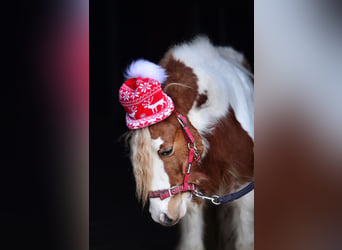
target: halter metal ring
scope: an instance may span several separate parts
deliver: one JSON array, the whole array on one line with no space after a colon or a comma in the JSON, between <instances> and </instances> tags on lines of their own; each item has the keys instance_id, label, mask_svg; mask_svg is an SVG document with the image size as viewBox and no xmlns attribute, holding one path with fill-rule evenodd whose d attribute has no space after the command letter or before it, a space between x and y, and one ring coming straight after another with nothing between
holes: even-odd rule
<instances>
[{"instance_id":1,"label":"halter metal ring","mask_svg":"<svg viewBox=\"0 0 342 250\"><path fill-rule=\"evenodd\" d=\"M196 160L200 157L200 153L199 155L198 150L195 143L189 143L187 144L188 146L189 151L192 147L194 150L195 158Z\"/></svg>"},{"instance_id":2,"label":"halter metal ring","mask_svg":"<svg viewBox=\"0 0 342 250\"><path fill-rule=\"evenodd\" d=\"M212 198L211 201L214 205L219 205L222 203L218 202L219 196L218 195L214 195L210 197Z\"/></svg>"}]
</instances>

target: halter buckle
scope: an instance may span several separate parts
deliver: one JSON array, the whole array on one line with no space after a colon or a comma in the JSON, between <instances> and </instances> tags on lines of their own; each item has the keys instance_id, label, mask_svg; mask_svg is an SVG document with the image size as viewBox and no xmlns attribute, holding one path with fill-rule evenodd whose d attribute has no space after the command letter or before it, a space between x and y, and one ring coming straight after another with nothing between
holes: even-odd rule
<instances>
[{"instance_id":1,"label":"halter buckle","mask_svg":"<svg viewBox=\"0 0 342 250\"><path fill-rule=\"evenodd\" d=\"M189 151L192 147L194 150L195 160L198 161L200 157L200 153L199 155L198 150L195 143L189 143L187 144L188 146Z\"/></svg>"},{"instance_id":2,"label":"halter buckle","mask_svg":"<svg viewBox=\"0 0 342 250\"><path fill-rule=\"evenodd\" d=\"M179 185L175 185L177 186L170 187L168 190L170 197L175 195L179 193Z\"/></svg>"}]
</instances>

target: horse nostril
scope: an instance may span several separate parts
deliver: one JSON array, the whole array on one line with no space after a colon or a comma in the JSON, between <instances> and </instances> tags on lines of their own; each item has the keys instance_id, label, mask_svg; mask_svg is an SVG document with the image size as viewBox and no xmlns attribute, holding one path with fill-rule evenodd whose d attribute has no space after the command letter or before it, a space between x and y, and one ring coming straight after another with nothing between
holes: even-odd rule
<instances>
[{"instance_id":1,"label":"horse nostril","mask_svg":"<svg viewBox=\"0 0 342 250\"><path fill-rule=\"evenodd\" d=\"M162 218L163 218L162 222L166 225L170 225L174 224L174 220L169 217L168 216L167 214L163 214Z\"/></svg>"}]
</instances>

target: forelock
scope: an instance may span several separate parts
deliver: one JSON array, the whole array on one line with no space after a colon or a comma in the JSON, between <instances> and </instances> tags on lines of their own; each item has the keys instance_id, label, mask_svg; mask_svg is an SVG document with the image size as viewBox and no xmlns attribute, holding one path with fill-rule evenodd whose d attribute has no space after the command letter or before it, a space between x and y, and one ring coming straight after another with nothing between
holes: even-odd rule
<instances>
[{"instance_id":1,"label":"forelock","mask_svg":"<svg viewBox=\"0 0 342 250\"><path fill-rule=\"evenodd\" d=\"M149 195L149 191L151 186L152 174L152 141L150 133L148 128L143 128L133 132L130 142L131 154L131 160L133 167L133 172L135 177L136 185L136 193L138 198L142 203L144 207L148 199Z\"/></svg>"}]
</instances>

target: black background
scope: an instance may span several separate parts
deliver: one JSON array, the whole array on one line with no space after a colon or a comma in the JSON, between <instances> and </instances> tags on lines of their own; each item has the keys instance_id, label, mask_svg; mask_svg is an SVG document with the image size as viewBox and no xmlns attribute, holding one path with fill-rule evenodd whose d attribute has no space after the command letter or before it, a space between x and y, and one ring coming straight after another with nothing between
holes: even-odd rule
<instances>
[{"instance_id":1,"label":"black background","mask_svg":"<svg viewBox=\"0 0 342 250\"><path fill-rule=\"evenodd\" d=\"M143 209L135 197L135 184L130 163L128 157L128 150L124 147L124 142L119 140L120 136L127 131L124 121L125 113L118 101L118 91L123 81L123 73L128 64L135 59L144 58L157 63L171 45L190 39L199 34L207 35L215 45L228 45L244 53L253 68L253 1L186 1L153 2L141 1L90 1L90 8L90 183L90 243L91 249L170 249L174 249L178 239L178 232L177 227L165 228L153 221L148 212L148 207Z\"/></svg>"},{"instance_id":2,"label":"black background","mask_svg":"<svg viewBox=\"0 0 342 250\"><path fill-rule=\"evenodd\" d=\"M163 228L152 221L146 209L142 209L134 197L134 181L126 150L117 138L127 130L124 123L124 113L117 100L117 92L123 80L122 73L131 60L141 57L157 62L170 45L190 38L199 33L207 34L215 44L230 45L245 53L253 67L253 1L173 1L167 2L107 1L91 0L90 6L90 150L88 155L87 135L81 139L72 134L78 127L71 128L71 118L79 118L75 110L81 109L88 114L88 105L66 108L64 104L71 96L65 85L73 80L63 79L60 69L46 68L57 62L55 57L70 41L66 37L78 21L80 11L88 17L88 2L80 0L39 0L35 1L23 1L14 8L14 13L4 20L3 48L4 58L2 107L1 204L1 248L6 249L88 249L88 203L70 199L79 196L88 197L87 185L80 184L80 178L88 169L88 158L90 162L90 249L173 249L177 240L177 228ZM295 88L297 98L305 97L303 101L293 102L292 93L282 83L300 78L299 85L306 73L310 80L312 75L310 62L307 73L302 67L277 71L284 78L270 83L270 72L287 60L287 55L294 54L299 63L308 56L288 33L307 26L294 22L297 14L306 20L308 13L318 17L309 30L330 42L339 42L331 24L340 24L339 8L330 1L317 1L319 5L313 4L294 6L297 11L261 3L257 7L258 34L263 36L263 46L259 47L261 68L257 72L262 76L257 86L262 97L258 99L261 121L258 151L258 192L256 218L258 244L263 249L313 249L321 246L339 249L341 244L339 235L341 207L339 188L340 173L336 171L340 165L340 158L333 158L323 142L331 141L330 134L317 133L325 138L317 137L315 120L303 121L308 114L299 108L312 97L304 88ZM70 61L83 70L81 75L88 75L87 60L81 57ZM313 40L309 47L324 51L324 55L318 62L326 61L326 43L316 47L321 40ZM283 95L281 105L269 91L277 90ZM53 91L61 82L66 91L57 95ZM78 160L77 151L84 153L81 164L75 164ZM80 23L87 36L88 21ZM309 87L321 92L321 84L314 84ZM291 185L279 185L280 180L291 180ZM263 110L264 105L271 106L272 114L265 114L269 109ZM88 118L78 121L88 127ZM324 76L331 74L323 69L318 72ZM89 88L86 79L81 87ZM334 100L335 96L327 94L327 98ZM16 48L11 47L14 36ZM322 98L324 107L328 99ZM332 21L329 26L325 21ZM286 40L286 47L281 41Z\"/></svg>"},{"instance_id":3,"label":"black background","mask_svg":"<svg viewBox=\"0 0 342 250\"><path fill-rule=\"evenodd\" d=\"M207 35L215 45L229 45L244 53L253 67L253 1L172 1L168 2L124 1L93 1L89 5L90 17L89 28L90 32L89 105L90 125L89 142L89 203L90 249L174 249L178 239L177 227L166 228L154 222L149 215L148 208L143 209L135 197L135 184L130 163L127 156L128 152L120 138L127 130L124 120L125 112L118 102L118 91L123 81L123 72L131 61L142 57L157 63L172 44L188 40L199 34ZM85 228L88 221L80 223L79 214L84 213L83 203L69 199L69 194L74 193L82 171L87 171L86 161L79 165L74 164L74 144L79 145L67 131L71 128L69 113L62 104L69 98L68 93L63 93L59 96L53 92L61 81L58 68L53 74L49 73L45 66L52 66L61 41L57 38L63 35L73 14L73 8L81 8L68 1L42 1L25 2L20 6L23 12L17 13L18 19L17 48L14 52L8 48L8 53L17 52L7 64L16 71L11 77L15 78L16 84L5 84L13 95L2 105L7 112L2 124L8 127L2 130L3 134L2 181L1 223L4 230L2 246L7 245L12 248L21 245L18 249L25 247L37 249L84 249L76 246L80 239L77 233ZM65 21L57 33L55 29L59 21ZM9 129L15 120L15 132ZM74 168L80 170L80 174L72 172ZM51 46L51 36L54 40L55 47ZM10 107L16 111L16 118ZM70 179L76 182L69 184Z\"/></svg>"}]
</instances>

